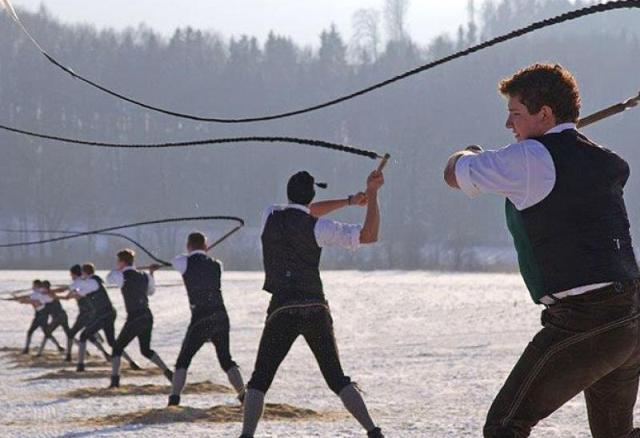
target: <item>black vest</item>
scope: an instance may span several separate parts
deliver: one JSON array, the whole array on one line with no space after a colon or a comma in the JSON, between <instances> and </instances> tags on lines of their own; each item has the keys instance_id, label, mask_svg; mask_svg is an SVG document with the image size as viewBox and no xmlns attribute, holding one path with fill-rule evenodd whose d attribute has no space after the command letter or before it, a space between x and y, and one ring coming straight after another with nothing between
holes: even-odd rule
<instances>
[{"instance_id":1,"label":"black vest","mask_svg":"<svg viewBox=\"0 0 640 438\"><path fill-rule=\"evenodd\" d=\"M261 238L262 242L265 277L264 290L280 297L282 300L316 298L324 299L322 282L320 276L319 269L320 259L322 251L316 240L314 230L318 219L302 211L294 208L287 208L280 211L275 211L267 218Z\"/></svg>"},{"instance_id":2,"label":"black vest","mask_svg":"<svg viewBox=\"0 0 640 438\"><path fill-rule=\"evenodd\" d=\"M95 309L96 313L101 314L109 312L113 309L113 306L109 296L104 286L104 282L100 277L96 275L92 275L90 278L97 282L99 286L98 290L91 293L86 298L90 299L93 309Z\"/></svg>"},{"instance_id":3,"label":"black vest","mask_svg":"<svg viewBox=\"0 0 640 438\"><path fill-rule=\"evenodd\" d=\"M189 301L192 311L211 310L222 309L224 306L221 290L221 266L219 262L215 261L205 254L196 253L188 257L187 262L187 268L183 276L184 283L187 290Z\"/></svg>"},{"instance_id":4,"label":"black vest","mask_svg":"<svg viewBox=\"0 0 640 438\"><path fill-rule=\"evenodd\" d=\"M518 212L511 203L507 201L507 216L509 228L514 237L522 274L534 300L538 302L542 296L587 285L608 282L624 281L640 277L632 246L629 221L622 192L630 173L628 164L616 154L593 143L575 130L566 130L559 133L549 134L536 139L544 145L551 155L555 167L556 179L554 188L546 198L534 206Z\"/></svg>"},{"instance_id":5,"label":"black vest","mask_svg":"<svg viewBox=\"0 0 640 438\"><path fill-rule=\"evenodd\" d=\"M133 269L130 269L123 272L124 283L121 289L127 313L130 314L138 313L148 309L148 290L149 280L147 274Z\"/></svg>"},{"instance_id":6,"label":"black vest","mask_svg":"<svg viewBox=\"0 0 640 438\"><path fill-rule=\"evenodd\" d=\"M46 304L45 308L47 309L47 313L50 315L55 316L61 316L65 314L65 312L59 300L55 299L53 301L47 304Z\"/></svg>"},{"instance_id":7,"label":"black vest","mask_svg":"<svg viewBox=\"0 0 640 438\"><path fill-rule=\"evenodd\" d=\"M88 296L83 296L85 297L80 297L77 301L79 313L82 314L92 313L94 309L90 300Z\"/></svg>"}]
</instances>

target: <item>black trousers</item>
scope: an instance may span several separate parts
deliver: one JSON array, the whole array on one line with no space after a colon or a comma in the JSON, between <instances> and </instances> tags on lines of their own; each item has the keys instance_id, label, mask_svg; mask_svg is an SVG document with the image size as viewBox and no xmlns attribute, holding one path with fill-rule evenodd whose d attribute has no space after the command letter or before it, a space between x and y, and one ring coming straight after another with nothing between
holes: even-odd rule
<instances>
[{"instance_id":1,"label":"black trousers","mask_svg":"<svg viewBox=\"0 0 640 438\"><path fill-rule=\"evenodd\" d=\"M640 281L617 284L579 296L567 297L542 312L542 328L527 347L491 406L484 429L484 436L492 438L515 438L528 437L533 427L579 393L584 391L592 437L597 438L615 438L640 437L640 430L633 430L633 408L637 398L640 367Z\"/></svg>"},{"instance_id":2,"label":"black trousers","mask_svg":"<svg viewBox=\"0 0 640 438\"><path fill-rule=\"evenodd\" d=\"M69 330L68 335L71 338L73 338L79 333L91 322L95 319L95 313L92 311L83 311L85 312L80 312L77 316L76 320Z\"/></svg>"},{"instance_id":3,"label":"black trousers","mask_svg":"<svg viewBox=\"0 0 640 438\"><path fill-rule=\"evenodd\" d=\"M212 312L208 315L202 315L194 314L184 338L180 352L176 362L176 369L188 369L193 358L202 346L207 342L212 342L215 348L218 360L222 368L225 372L237 365L232 359L230 352L229 337L230 326L228 316L226 310L220 310Z\"/></svg>"},{"instance_id":4,"label":"black trousers","mask_svg":"<svg viewBox=\"0 0 640 438\"><path fill-rule=\"evenodd\" d=\"M47 326L45 332L47 337L51 336L51 335L58 327L62 327L64 331L67 336L69 335L70 329L68 322L68 317L65 311L61 312L51 313L51 322Z\"/></svg>"},{"instance_id":5,"label":"black trousers","mask_svg":"<svg viewBox=\"0 0 640 438\"><path fill-rule=\"evenodd\" d=\"M112 356L121 356L124 350L133 339L138 338L139 345L141 354L149 359L154 356L155 352L150 348L153 323L153 317L150 309L145 310L134 314L129 314L125 323L114 344Z\"/></svg>"},{"instance_id":6,"label":"black trousers","mask_svg":"<svg viewBox=\"0 0 640 438\"><path fill-rule=\"evenodd\" d=\"M31 337L35 331L40 327L46 336L47 333L48 317L48 313L44 310L36 311L36 312L27 333L28 336Z\"/></svg>"},{"instance_id":7,"label":"black trousers","mask_svg":"<svg viewBox=\"0 0 640 438\"><path fill-rule=\"evenodd\" d=\"M114 308L110 310L96 313L96 315L85 327L80 336L80 341L84 342L95 339L95 335L102 329L108 344L113 349L116 343L114 326L117 314Z\"/></svg>"},{"instance_id":8,"label":"black trousers","mask_svg":"<svg viewBox=\"0 0 640 438\"><path fill-rule=\"evenodd\" d=\"M323 376L331 390L338 394L351 383L351 379L344 374L340 361L333 328L333 322L329 309L326 305L315 304L297 308L273 311L267 319L263 332L253 374L247 387L266 393L271 385L278 368L286 356L298 336L302 335L312 351L318 363Z\"/></svg>"}]
</instances>

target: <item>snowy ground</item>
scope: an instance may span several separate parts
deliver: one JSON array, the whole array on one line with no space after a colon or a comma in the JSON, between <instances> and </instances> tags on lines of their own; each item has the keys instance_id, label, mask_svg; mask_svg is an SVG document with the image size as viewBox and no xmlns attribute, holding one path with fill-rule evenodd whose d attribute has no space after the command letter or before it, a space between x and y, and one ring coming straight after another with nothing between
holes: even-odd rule
<instances>
[{"instance_id":1,"label":"snowy ground","mask_svg":"<svg viewBox=\"0 0 640 438\"><path fill-rule=\"evenodd\" d=\"M339 347L345 370L363 389L374 416L389 437L480 437L485 414L493 397L522 350L537 329L540 309L530 303L521 281L516 275L474 274L453 275L423 272L351 272L326 272L324 280L334 316ZM67 399L63 395L73 389L108 385L107 380L27 380L52 370L39 368L9 368L7 359L3 359L0 371L0 437L97 437L104 436L179 437L238 437L240 423L210 423L131 426L88 426L86 419L164 407L165 396L125 396L114 398ZM227 272L224 276L224 293L232 323L232 353L247 377L251 371L263 323L268 296L260 291L262 274ZM339 400L326 388L311 354L302 340L298 341L281 368L267 400L332 413L341 411ZM167 362L174 363L189 317L185 292L182 287L160 288L150 301L156 322L152 345ZM259 437L363 437L354 420L339 416L328 421L262 422L258 432ZM533 437L589 437L584 401L579 396L537 427ZM2 316L0 323L0 346L22 347L32 312L28 307L0 301ZM226 384L212 347L205 347L193 362L190 382L209 380ZM0 291L24 288L35 277L59 283L67 281L66 272L26 272L0 271ZM184 395L182 404L200 408L235 402L230 394ZM165 383L160 377L123 378L123 383ZM179 280L178 274L161 272L159 284L172 284ZM111 292L119 312L118 327L123 321L122 301L118 291ZM143 366L150 367L134 347L131 351ZM68 306L70 316L75 316L75 306ZM40 339L39 334L34 337L36 345Z\"/></svg>"}]
</instances>

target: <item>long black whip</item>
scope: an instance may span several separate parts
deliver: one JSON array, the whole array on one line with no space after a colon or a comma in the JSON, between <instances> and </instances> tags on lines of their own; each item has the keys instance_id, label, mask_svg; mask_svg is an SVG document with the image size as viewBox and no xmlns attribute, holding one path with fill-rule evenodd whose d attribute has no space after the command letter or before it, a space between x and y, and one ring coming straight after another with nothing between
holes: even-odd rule
<instances>
[{"instance_id":1,"label":"long black whip","mask_svg":"<svg viewBox=\"0 0 640 438\"><path fill-rule=\"evenodd\" d=\"M232 231L227 233L221 238L216 241L209 249L225 240L240 229L245 224L243 219L233 216L195 216L193 217L184 217L168 218L156 220L139 222L135 223L104 228L96 230L79 232L67 231L63 232L67 235L44 239L10 243L0 244L0 248L9 248L38 245L62 241L86 236L97 235L111 235L126 239L140 248L155 261L164 266L171 266L170 263L158 258L137 241L119 233L113 233L114 231L149 225L184 222L201 221L224 220L237 222L239 224ZM58 231L46 231L52 233L62 233ZM30 230L20 230L27 233ZM43 232L46 230L38 230Z\"/></svg>"},{"instance_id":2,"label":"long black whip","mask_svg":"<svg viewBox=\"0 0 640 438\"><path fill-rule=\"evenodd\" d=\"M77 73L60 62L47 52L29 32L22 22L12 6L9 0L0 0L0 6L3 2L9 14L22 31L31 41L48 61L73 77L103 92L122 100L146 109L163 114L180 118L203 122L228 123L238 123L259 122L280 119L311 112L335 105L358 97L433 68L493 46L541 29L594 14L620 9L633 8L640 8L640 0L619 0L596 4L578 9L550 18L541 20L524 27L512 31L430 62L383 81L379 82L343 96L325 102L300 109L275 114L240 118L204 117L170 110L148 104L119 92L113 90Z\"/></svg>"}]
</instances>

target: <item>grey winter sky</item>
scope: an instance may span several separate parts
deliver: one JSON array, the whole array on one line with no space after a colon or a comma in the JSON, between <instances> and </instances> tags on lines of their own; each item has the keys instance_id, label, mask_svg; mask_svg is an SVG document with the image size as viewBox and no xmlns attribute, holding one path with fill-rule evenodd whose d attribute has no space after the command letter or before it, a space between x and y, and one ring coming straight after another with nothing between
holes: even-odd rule
<instances>
[{"instance_id":1,"label":"grey winter sky","mask_svg":"<svg viewBox=\"0 0 640 438\"><path fill-rule=\"evenodd\" d=\"M201 29L213 29L226 36L248 34L256 36L263 40L270 30L293 37L297 41L304 44L317 45L321 31L334 22L347 40L351 34L351 20L353 12L361 8L383 9L384 0L167 0L12 0L13 6L36 10L42 3L57 17L66 22L81 22L118 28L137 25L142 22L165 34L170 34L177 27L189 25ZM418 43L427 43L433 36L445 32L455 35L458 25L467 22L467 0L411 0L408 18L409 32ZM476 4L479 8L486 0L476 0Z\"/></svg>"}]
</instances>

